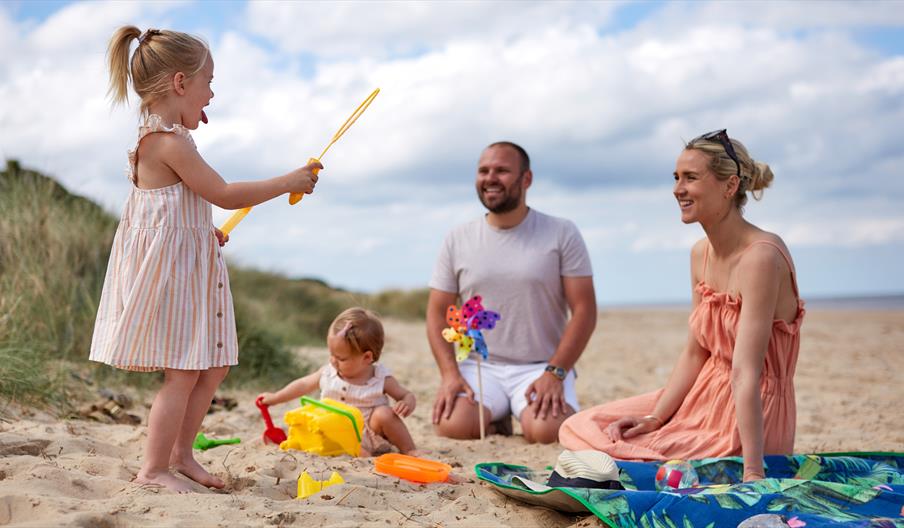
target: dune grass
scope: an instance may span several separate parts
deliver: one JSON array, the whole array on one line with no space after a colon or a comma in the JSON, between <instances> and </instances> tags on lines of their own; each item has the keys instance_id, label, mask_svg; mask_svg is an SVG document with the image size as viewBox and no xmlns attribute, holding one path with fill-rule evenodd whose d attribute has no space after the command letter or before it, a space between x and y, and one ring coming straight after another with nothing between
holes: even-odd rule
<instances>
[{"instance_id":1,"label":"dune grass","mask_svg":"<svg viewBox=\"0 0 904 528\"><path fill-rule=\"evenodd\" d=\"M145 388L154 385L160 376L123 372L87 361L97 308L117 219L90 200L71 193L51 178L21 167L16 161L8 161L0 176L0 399L31 405L43 405L63 411L98 386L132 385ZM329 323L343 308L360 304L390 317L421 318L426 301L426 290L386 292L372 295L341 291L315 279L292 279L270 273L230 266L230 279L234 298L240 350L240 364L228 376L227 385L270 389L306 373L312 366L301 363L289 348L298 345L323 345Z\"/></svg>"}]
</instances>

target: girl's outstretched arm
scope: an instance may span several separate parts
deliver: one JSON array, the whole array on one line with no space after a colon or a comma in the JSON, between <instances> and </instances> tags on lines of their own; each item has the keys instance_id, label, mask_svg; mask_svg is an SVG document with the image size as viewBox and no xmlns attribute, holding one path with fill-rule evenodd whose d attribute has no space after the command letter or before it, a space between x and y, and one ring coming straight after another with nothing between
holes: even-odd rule
<instances>
[{"instance_id":1,"label":"girl's outstretched arm","mask_svg":"<svg viewBox=\"0 0 904 528\"><path fill-rule=\"evenodd\" d=\"M392 376L387 376L384 383L384 393L391 397L396 403L393 408L394 412L401 417L407 417L414 411L416 404L416 399L413 393L405 388Z\"/></svg>"},{"instance_id":2,"label":"girl's outstretched arm","mask_svg":"<svg viewBox=\"0 0 904 528\"><path fill-rule=\"evenodd\" d=\"M292 192L310 194L318 178L313 170L323 168L319 162L313 162L283 175L264 180L228 183L203 159L197 150L186 138L171 134L161 134L158 140L160 159L193 191L209 202L224 209L237 209L257 205L280 195Z\"/></svg>"},{"instance_id":3,"label":"girl's outstretched arm","mask_svg":"<svg viewBox=\"0 0 904 528\"><path fill-rule=\"evenodd\" d=\"M316 390L319 386L321 376L324 366L314 372L291 382L275 393L266 392L262 393L258 396L264 405L273 405L299 398Z\"/></svg>"}]
</instances>

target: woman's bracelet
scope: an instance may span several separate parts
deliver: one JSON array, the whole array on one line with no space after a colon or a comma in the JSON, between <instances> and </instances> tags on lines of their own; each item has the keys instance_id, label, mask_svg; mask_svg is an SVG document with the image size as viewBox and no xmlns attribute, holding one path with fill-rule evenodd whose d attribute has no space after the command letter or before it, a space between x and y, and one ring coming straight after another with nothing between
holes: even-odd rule
<instances>
[{"instance_id":1,"label":"woman's bracelet","mask_svg":"<svg viewBox=\"0 0 904 528\"><path fill-rule=\"evenodd\" d=\"M661 427L664 425L664 421L656 416L652 414L643 417L643 419L649 419L653 420L657 422L659 427Z\"/></svg>"}]
</instances>

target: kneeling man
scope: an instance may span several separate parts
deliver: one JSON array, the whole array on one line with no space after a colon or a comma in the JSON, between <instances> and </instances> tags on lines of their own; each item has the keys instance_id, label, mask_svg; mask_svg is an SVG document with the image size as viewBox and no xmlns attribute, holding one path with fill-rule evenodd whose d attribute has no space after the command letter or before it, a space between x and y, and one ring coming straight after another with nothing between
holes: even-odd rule
<instances>
[{"instance_id":1,"label":"kneeling man","mask_svg":"<svg viewBox=\"0 0 904 528\"><path fill-rule=\"evenodd\" d=\"M566 417L579 410L575 390L575 375L573 368L594 330L597 314L590 259L583 239L572 221L547 215L526 206L526 193L532 182L529 158L523 148L511 142L498 142L487 147L479 158L476 181L477 196L488 211L484 216L454 229L446 236L431 279L427 313L428 339L442 378L433 409L433 422L439 435L462 439L478 438L480 427L475 392L477 385L476 361L472 358L457 364L452 346L441 335L448 306L481 294L484 306L501 314L503 318L494 330L484 333L491 356L482 364L484 420L489 432L510 433L512 415L518 419L527 442L556 443L559 426Z\"/></svg>"}]
</instances>

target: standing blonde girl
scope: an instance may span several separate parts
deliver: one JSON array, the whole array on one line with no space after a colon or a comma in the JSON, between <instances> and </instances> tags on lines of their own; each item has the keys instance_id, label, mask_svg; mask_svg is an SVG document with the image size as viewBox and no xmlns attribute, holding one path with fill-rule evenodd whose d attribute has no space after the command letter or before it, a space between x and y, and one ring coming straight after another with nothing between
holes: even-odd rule
<instances>
[{"instance_id":1,"label":"standing blonde girl","mask_svg":"<svg viewBox=\"0 0 904 528\"><path fill-rule=\"evenodd\" d=\"M123 369L139 371L164 371L164 382L153 403L148 420L148 436L143 464L135 480L140 483L161 485L178 492L191 491L191 483L173 474L169 467L206 487L222 488L224 483L194 460L191 446L216 389L232 365L237 364L238 349L231 294L225 262L219 248L229 239L212 225L211 203L227 210L253 206L288 192L311 193L318 178L312 170L321 167L317 162L265 181L228 183L200 157L189 131L208 121L204 109L214 96L211 87L214 65L208 46L197 37L174 31L149 29L143 33L134 26L123 26L114 33L109 45L110 91L114 104L126 101L129 82L139 97L141 121L136 145L128 154L131 188L113 243L91 347L90 359ZM137 39L137 46L130 58L130 45Z\"/></svg>"}]
</instances>

